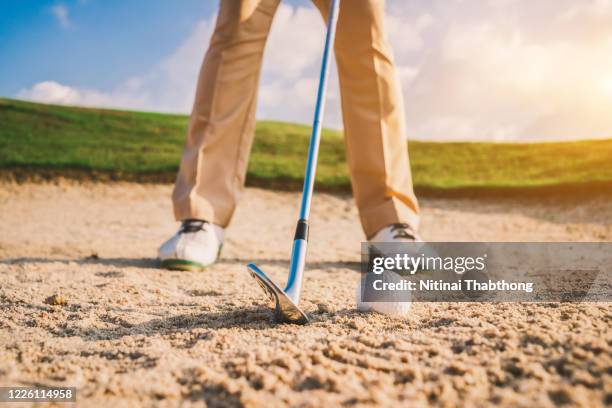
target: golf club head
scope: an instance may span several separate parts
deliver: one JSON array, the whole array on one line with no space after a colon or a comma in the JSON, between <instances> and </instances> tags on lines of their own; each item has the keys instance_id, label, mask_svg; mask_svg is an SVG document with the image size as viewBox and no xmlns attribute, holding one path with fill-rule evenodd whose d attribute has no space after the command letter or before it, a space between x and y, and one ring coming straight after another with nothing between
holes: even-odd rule
<instances>
[{"instance_id":1,"label":"golf club head","mask_svg":"<svg viewBox=\"0 0 612 408\"><path fill-rule=\"evenodd\" d=\"M251 263L247 267L251 276L254 278L264 291L268 297L275 305L275 320L280 323L302 324L306 324L308 320L307 316L279 286L255 265Z\"/></svg>"}]
</instances>

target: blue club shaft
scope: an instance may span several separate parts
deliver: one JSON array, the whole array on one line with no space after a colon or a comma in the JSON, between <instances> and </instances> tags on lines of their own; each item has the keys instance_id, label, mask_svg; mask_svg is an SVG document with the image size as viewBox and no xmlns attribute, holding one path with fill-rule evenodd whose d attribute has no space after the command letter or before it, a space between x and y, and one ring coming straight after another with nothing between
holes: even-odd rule
<instances>
[{"instance_id":1,"label":"blue club shaft","mask_svg":"<svg viewBox=\"0 0 612 408\"><path fill-rule=\"evenodd\" d=\"M327 31L320 75L314 119L306 167L298 227L293 245L289 276L285 292L297 305L299 301L308 243L307 238L308 224L317 166L323 119L329 76L329 71L331 60L331 54L336 34L336 29L340 5L340 0L331 0L327 25Z\"/></svg>"},{"instance_id":2,"label":"blue club shaft","mask_svg":"<svg viewBox=\"0 0 612 408\"><path fill-rule=\"evenodd\" d=\"M304 220L308 220L310 213L311 202L313 193L322 127L322 121L325 109L329 70L331 60L330 56L334 41L336 32L336 22L338 17L340 0L332 0L330 6L328 21L328 27L323 56L313 125L306 168L300 214L300 219Z\"/></svg>"}]
</instances>

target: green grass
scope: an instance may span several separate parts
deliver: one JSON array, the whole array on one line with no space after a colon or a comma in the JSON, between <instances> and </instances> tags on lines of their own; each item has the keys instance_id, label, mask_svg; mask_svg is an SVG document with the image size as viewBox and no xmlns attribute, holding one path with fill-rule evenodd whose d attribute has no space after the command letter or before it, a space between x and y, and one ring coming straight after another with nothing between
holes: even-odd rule
<instances>
[{"instance_id":1,"label":"green grass","mask_svg":"<svg viewBox=\"0 0 612 408\"><path fill-rule=\"evenodd\" d=\"M177 169L184 141L187 124L187 116L80 108L38 104L0 98L0 169L14 172L68 174L106 174L119 179L172 180ZM612 139L595 141L523 144L410 142L409 148L416 189L423 191L444 192L465 190L492 191L590 186L597 188L612 186ZM259 122L248 171L248 183L263 186L299 186L303 176L310 127L278 122ZM342 134L327 129L323 134L317 180L319 189L349 189L349 182Z\"/></svg>"}]
</instances>

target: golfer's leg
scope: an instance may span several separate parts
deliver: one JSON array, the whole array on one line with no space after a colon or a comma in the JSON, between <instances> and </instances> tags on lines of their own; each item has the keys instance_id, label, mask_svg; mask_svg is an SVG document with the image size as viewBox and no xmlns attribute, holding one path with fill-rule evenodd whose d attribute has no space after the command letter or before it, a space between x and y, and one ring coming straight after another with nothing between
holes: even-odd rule
<instances>
[{"instance_id":1,"label":"golfer's leg","mask_svg":"<svg viewBox=\"0 0 612 408\"><path fill-rule=\"evenodd\" d=\"M391 50L384 33L384 0L349 0L341 3L335 48L342 96L343 117L348 158L353 190L365 233L369 238L389 224L401 222L410 224L414 229L418 228L418 205L413 190L407 147L403 99L395 69ZM315 3L326 17L329 0L315 0Z\"/></svg>"},{"instance_id":2,"label":"golfer's leg","mask_svg":"<svg viewBox=\"0 0 612 408\"><path fill-rule=\"evenodd\" d=\"M191 218L206 220L224 227L229 223L244 184L246 169L254 131L256 99L263 53L265 44L273 17L280 0L221 0L216 26L200 72L195 100L188 131L187 139L173 194L174 213L177 221Z\"/></svg>"}]
</instances>

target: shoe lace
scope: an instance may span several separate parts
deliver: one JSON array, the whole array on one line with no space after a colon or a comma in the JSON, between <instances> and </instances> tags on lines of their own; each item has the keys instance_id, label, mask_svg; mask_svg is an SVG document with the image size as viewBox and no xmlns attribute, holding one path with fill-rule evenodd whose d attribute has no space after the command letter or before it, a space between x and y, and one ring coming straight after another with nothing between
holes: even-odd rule
<instances>
[{"instance_id":1,"label":"shoe lace","mask_svg":"<svg viewBox=\"0 0 612 408\"><path fill-rule=\"evenodd\" d=\"M403 223L396 223L391 226L391 232L394 233L393 238L398 239L402 238L412 240L416 240L416 235L409 224Z\"/></svg>"},{"instance_id":2,"label":"shoe lace","mask_svg":"<svg viewBox=\"0 0 612 408\"><path fill-rule=\"evenodd\" d=\"M207 226L209 222L201 220L192 219L188 219L183 221L179 232L181 233L194 233L200 231L205 231Z\"/></svg>"}]
</instances>

